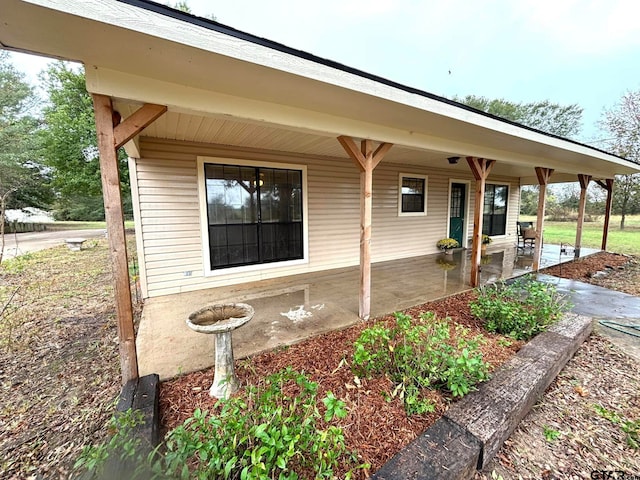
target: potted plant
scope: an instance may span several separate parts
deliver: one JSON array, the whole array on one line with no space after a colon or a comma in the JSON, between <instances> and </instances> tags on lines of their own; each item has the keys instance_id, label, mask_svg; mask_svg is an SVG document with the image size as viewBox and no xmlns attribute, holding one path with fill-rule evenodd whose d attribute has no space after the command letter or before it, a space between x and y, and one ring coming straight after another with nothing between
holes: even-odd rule
<instances>
[{"instance_id":1,"label":"potted plant","mask_svg":"<svg viewBox=\"0 0 640 480\"><path fill-rule=\"evenodd\" d=\"M492 238L488 235L484 234L482 236L481 246L481 250L483 254L485 253L488 245L492 242Z\"/></svg>"},{"instance_id":2,"label":"potted plant","mask_svg":"<svg viewBox=\"0 0 640 480\"><path fill-rule=\"evenodd\" d=\"M442 251L446 254L452 254L452 249L461 247L458 241L454 239L450 238L446 238L438 241L436 245L438 249Z\"/></svg>"}]
</instances>

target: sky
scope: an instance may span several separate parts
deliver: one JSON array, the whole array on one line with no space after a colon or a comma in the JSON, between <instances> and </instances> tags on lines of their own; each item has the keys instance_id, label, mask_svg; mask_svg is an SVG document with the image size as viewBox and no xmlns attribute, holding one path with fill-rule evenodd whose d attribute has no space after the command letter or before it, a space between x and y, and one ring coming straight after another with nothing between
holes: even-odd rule
<instances>
[{"instance_id":1,"label":"sky","mask_svg":"<svg viewBox=\"0 0 640 480\"><path fill-rule=\"evenodd\" d=\"M210 0L186 0L195 15L214 15L221 23L400 83L446 97L474 95L524 102L548 100L565 105L576 103L583 107L583 127L579 140L599 146L597 140L603 138L597 124L605 109L613 109L625 92L640 90L640 5L637 0L438 0L272 0L268 2L253 0L214 1ZM47 63L32 56L13 54L14 64L36 83L38 73Z\"/></svg>"}]
</instances>

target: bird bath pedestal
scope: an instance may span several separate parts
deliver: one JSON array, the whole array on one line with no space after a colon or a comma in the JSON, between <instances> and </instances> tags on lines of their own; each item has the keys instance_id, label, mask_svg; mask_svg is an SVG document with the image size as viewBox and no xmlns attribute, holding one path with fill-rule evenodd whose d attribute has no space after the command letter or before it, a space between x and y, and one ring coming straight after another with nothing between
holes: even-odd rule
<instances>
[{"instance_id":1,"label":"bird bath pedestal","mask_svg":"<svg viewBox=\"0 0 640 480\"><path fill-rule=\"evenodd\" d=\"M214 380L209 392L210 396L218 398L227 398L238 389L239 383L234 370L234 361L232 345L232 331L248 322L254 316L254 308L247 304L238 303L234 304L216 304L205 307L191 314L186 322L189 328L197 332L215 335L215 367Z\"/></svg>"}]
</instances>

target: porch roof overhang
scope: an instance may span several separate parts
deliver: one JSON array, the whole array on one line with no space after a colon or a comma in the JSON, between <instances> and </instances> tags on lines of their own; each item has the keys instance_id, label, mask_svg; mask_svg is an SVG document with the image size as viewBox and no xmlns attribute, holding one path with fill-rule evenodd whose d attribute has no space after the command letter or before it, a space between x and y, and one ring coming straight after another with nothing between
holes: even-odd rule
<instances>
[{"instance_id":1,"label":"porch roof overhang","mask_svg":"<svg viewBox=\"0 0 640 480\"><path fill-rule=\"evenodd\" d=\"M465 162L450 167L445 159L450 156L471 156L497 160L493 174L520 177L520 184L538 184L532 167L538 166L555 169L553 181L575 181L577 174L591 174L597 180L640 171L639 165L603 151L493 117L428 93L400 85L209 21L143 0L85 0L72 3L60 0L3 0L0 42L4 48L78 61L85 65L88 91L110 96L125 119L143 102L168 106L168 112L143 132L154 137L219 143L321 156L346 156L335 137L344 135L394 144L384 162L435 166L441 168L466 168ZM136 156L135 142L128 145L129 154Z\"/></svg>"}]
</instances>

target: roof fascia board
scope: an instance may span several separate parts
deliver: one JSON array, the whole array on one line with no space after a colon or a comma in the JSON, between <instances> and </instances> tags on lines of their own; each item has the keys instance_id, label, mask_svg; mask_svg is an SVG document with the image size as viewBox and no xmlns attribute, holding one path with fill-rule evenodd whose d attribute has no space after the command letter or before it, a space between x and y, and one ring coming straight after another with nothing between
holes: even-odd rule
<instances>
[{"instance_id":1,"label":"roof fascia board","mask_svg":"<svg viewBox=\"0 0 640 480\"><path fill-rule=\"evenodd\" d=\"M543 166L562 171L573 166L560 161L549 159L545 160L530 154L498 149L447 138L443 138L394 128L390 126L330 115L323 113L251 99L232 96L206 90L194 88L98 67L88 67L86 71L87 89L91 92L137 102L167 105L172 112L230 117L253 123L266 123L297 131L318 134L331 137L346 135L358 138L369 138L412 148L448 152L458 152L462 155L493 159L515 165L532 166ZM606 169L593 168L588 172L595 176L607 176ZM618 157L609 156L602 163L612 162L627 167Z\"/></svg>"}]
</instances>

